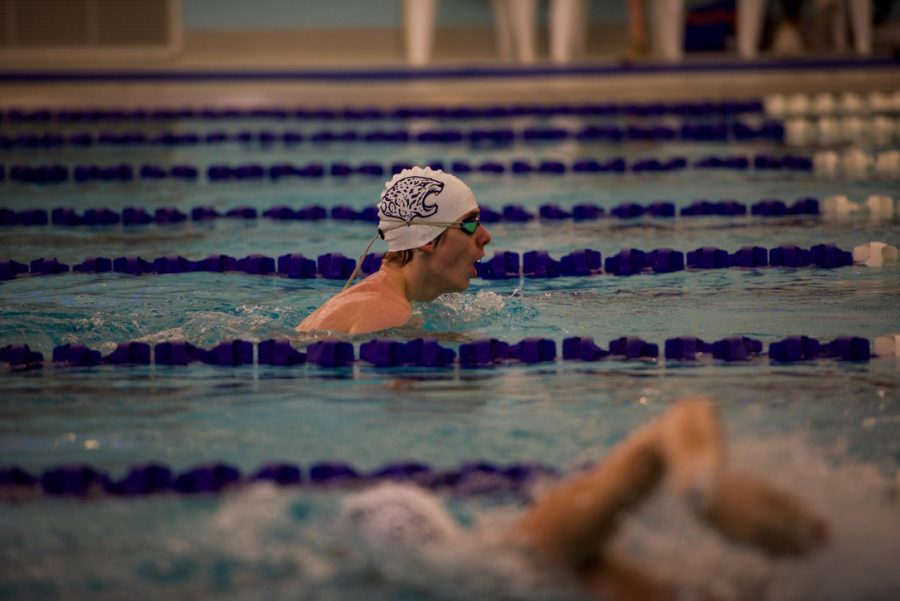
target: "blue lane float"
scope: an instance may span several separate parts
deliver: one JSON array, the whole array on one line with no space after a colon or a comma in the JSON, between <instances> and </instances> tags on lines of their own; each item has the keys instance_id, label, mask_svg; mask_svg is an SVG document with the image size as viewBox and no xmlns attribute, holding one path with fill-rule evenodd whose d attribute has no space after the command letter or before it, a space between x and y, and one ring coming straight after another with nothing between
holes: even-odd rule
<instances>
[{"instance_id":1,"label":"blue lane float","mask_svg":"<svg viewBox=\"0 0 900 601\"><path fill-rule=\"evenodd\" d=\"M187 221L204 222L219 219L257 220L261 217L279 221L317 221L329 218L338 221L356 221L378 223L377 208L373 206L357 210L345 205L336 205L329 210L319 204L294 209L283 205L261 210L251 207L237 207L220 211L212 207L198 206L184 212L174 206L151 209L139 207L127 207L118 212L105 207L86 209L83 214L70 207L58 207L50 210L33 208L16 211L0 207L0 226L57 226L61 227L122 225L127 226L180 224ZM556 204L543 204L535 213L520 205L506 205L497 210L487 205L480 208L482 222L487 223L524 223L538 219L544 222L573 221L590 221L602 219L674 218L677 214L683 217L738 217L747 215L749 209L755 217L792 217L815 216L820 214L819 202L816 198L803 197L789 205L779 200L764 200L748 205L732 201L697 201L677 211L673 202L661 201L644 206L634 203L625 203L612 207L609 211L597 205L580 204L567 211ZM758 208L773 203L785 207L783 211L762 210Z\"/></svg>"},{"instance_id":2,"label":"blue lane float","mask_svg":"<svg viewBox=\"0 0 900 601\"><path fill-rule=\"evenodd\" d=\"M604 274L620 276L655 273L671 273L687 269L694 270L771 267L836 269L853 265L853 254L832 244L820 244L807 249L789 245L766 249L762 247L746 246L732 253L715 247L702 247L686 253L671 248L660 248L647 252L637 249L624 249L604 261L600 252L592 249L576 250L556 260L546 251L527 251L521 257L513 251L498 251L491 257L476 264L477 276L489 280L523 278L589 277ZM137 276L209 272L222 273L233 272L298 279L321 278L333 280L347 280L356 266L356 261L339 253L325 253L314 260L299 253L290 253L276 258L256 253L239 258L224 255L212 255L202 260L193 260L177 255L146 259L136 256L110 258L89 257L71 267L52 257L34 259L28 264L9 259L0 260L0 281L26 277L55 275L71 272L83 274L112 272ZM359 270L365 275L375 273L381 266L382 254L370 253L364 257Z\"/></svg>"},{"instance_id":3,"label":"blue lane float","mask_svg":"<svg viewBox=\"0 0 900 601\"><path fill-rule=\"evenodd\" d=\"M112 123L135 122L144 123L199 120L204 121L225 122L235 120L314 120L318 121L339 120L349 121L431 119L454 120L486 119L491 120L528 117L550 117L559 115L587 117L656 117L671 115L690 118L735 117L742 115L759 115L765 113L762 99L736 99L732 100L700 100L696 101L558 104L520 104L477 106L400 106L384 108L370 106L337 108L269 106L250 107L194 106L175 107L97 108L11 108L0 112L0 121L17 124L52 123ZM759 128L744 125L749 129L738 133L750 136ZM696 124L697 132L707 132L708 125ZM221 136L221 132L212 132L207 136Z\"/></svg>"},{"instance_id":4,"label":"blue lane float","mask_svg":"<svg viewBox=\"0 0 900 601\"><path fill-rule=\"evenodd\" d=\"M296 349L287 339L271 339L257 343L241 340L227 340L207 350L183 341L168 341L153 345L139 341L119 343L107 356L82 344L68 343L54 347L51 361L56 368L109 366L185 366L195 363L229 367L250 366L299 366L308 364L326 368L342 368L358 363L378 368L407 367L452 367L469 368L505 365L550 363L558 361L556 340L533 337L513 343L493 338L462 343L457 350L443 346L435 339L419 338L410 340L374 339L360 343L358 356L354 344L346 340L328 339L312 342L303 350ZM864 337L844 336L823 344L808 336L791 336L769 344L768 357L772 363L787 363L820 359L834 359L842 361L868 361L872 356L870 341ZM695 361L704 357L724 362L747 361L765 354L763 342L752 338L736 336L710 342L689 335L665 340L663 359L673 361ZM611 340L607 351L590 338L574 336L562 340L562 361L594 362L608 358L627 360L660 360L659 345L636 336L625 336ZM0 362L14 369L42 368L44 364L43 353L32 351L26 343L0 347Z\"/></svg>"},{"instance_id":5,"label":"blue lane float","mask_svg":"<svg viewBox=\"0 0 900 601\"><path fill-rule=\"evenodd\" d=\"M208 495L232 492L253 484L266 483L282 487L324 488L363 487L389 481L410 483L439 492L467 496L501 493L527 495L532 484L539 478L558 478L562 474L554 467L531 462L499 464L483 460L465 462L456 467L440 468L416 461L396 460L370 470L364 470L342 461L325 460L311 463L305 468L300 464L288 462L267 463L246 472L227 462L221 461L197 465L180 472L162 463L154 462L133 465L119 478L89 464L54 466L35 473L14 465L0 467L0 500L18 501L39 496L87 498L112 497L126 499L157 495Z\"/></svg>"},{"instance_id":6,"label":"blue lane float","mask_svg":"<svg viewBox=\"0 0 900 601\"><path fill-rule=\"evenodd\" d=\"M310 132L295 130L254 130L195 132L166 132L147 134L139 131L125 132L78 132L70 134L55 132L0 134L0 150L51 149L69 147L87 148L97 146L110 146L120 148L155 146L172 147L225 144L229 143L270 147L275 144L294 147L299 144L370 143L385 144L469 144L475 146L507 146L517 143L542 144L572 140L585 143L604 143L617 144L630 141L726 142L753 140L784 142L785 127L780 121L769 121L758 125L735 121L712 124L684 124L681 128L650 124L644 126L590 125L576 128L544 127L473 129L450 128L423 130L395 129L339 130L321 130ZM527 173L535 170L551 172L561 168L560 164L546 163L536 166L525 161L514 163L511 168L514 173ZM141 177L148 179L167 176L151 165L141 166ZM192 180L198 176L197 168L187 166L170 175ZM343 164L332 164L332 176L351 168Z\"/></svg>"},{"instance_id":7,"label":"blue lane float","mask_svg":"<svg viewBox=\"0 0 900 601\"><path fill-rule=\"evenodd\" d=\"M683 157L662 159L654 158L637 159L631 162L619 156L601 163L592 158L577 159L570 163L555 161L543 161L525 170L521 161L507 163L491 160L474 163L459 160L442 167L459 174L474 172L498 175L509 173L557 176L566 173L658 173L696 169L722 169L745 170L751 167L758 171L780 170L812 172L813 164L811 157L794 155L783 157L768 155L757 155L753 157L727 157L709 156L689 162ZM168 178L191 182L199 181L200 167L185 165L167 167L154 165L134 165L121 163L114 165L78 165L70 167L58 164L48 165L14 164L9 166L6 181L23 184L44 184L49 185L67 183L153 181ZM270 180L277 181L288 177L309 178L362 176L383 177L400 172L404 166L397 164L386 165L370 162L356 165L341 163L330 164L310 163L304 165L247 163L238 165L214 164L205 169L205 180L210 183Z\"/></svg>"}]
</instances>

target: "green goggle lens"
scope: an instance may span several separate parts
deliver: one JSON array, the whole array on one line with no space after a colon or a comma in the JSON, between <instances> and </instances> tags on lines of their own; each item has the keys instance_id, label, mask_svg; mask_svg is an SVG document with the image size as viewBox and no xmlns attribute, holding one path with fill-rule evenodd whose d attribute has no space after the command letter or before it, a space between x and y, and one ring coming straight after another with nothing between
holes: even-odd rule
<instances>
[{"instance_id":1,"label":"green goggle lens","mask_svg":"<svg viewBox=\"0 0 900 601\"><path fill-rule=\"evenodd\" d=\"M480 223L479 217L472 217L464 221L460 222L459 227L460 229L469 235L474 235Z\"/></svg>"}]
</instances>

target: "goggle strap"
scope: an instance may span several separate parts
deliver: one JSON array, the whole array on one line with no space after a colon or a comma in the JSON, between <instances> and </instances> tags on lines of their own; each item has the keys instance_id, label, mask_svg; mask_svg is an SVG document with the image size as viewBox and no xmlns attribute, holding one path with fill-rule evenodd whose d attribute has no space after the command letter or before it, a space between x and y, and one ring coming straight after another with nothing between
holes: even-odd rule
<instances>
[{"instance_id":1,"label":"goggle strap","mask_svg":"<svg viewBox=\"0 0 900 601\"><path fill-rule=\"evenodd\" d=\"M366 248L360 256L352 273L340 292L342 292L348 288L357 276L361 268L364 259L375 242L381 235L381 230L371 239Z\"/></svg>"}]
</instances>

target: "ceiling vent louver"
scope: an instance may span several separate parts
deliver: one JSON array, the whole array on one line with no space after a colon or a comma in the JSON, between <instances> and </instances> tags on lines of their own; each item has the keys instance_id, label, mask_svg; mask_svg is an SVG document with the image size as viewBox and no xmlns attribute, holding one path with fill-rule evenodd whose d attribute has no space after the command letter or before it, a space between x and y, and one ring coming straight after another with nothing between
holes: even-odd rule
<instances>
[{"instance_id":1,"label":"ceiling vent louver","mask_svg":"<svg viewBox=\"0 0 900 601\"><path fill-rule=\"evenodd\" d=\"M174 56L182 47L181 0L0 0L0 58L10 59L41 58L52 59L61 57L79 59L104 58L162 58Z\"/></svg>"}]
</instances>

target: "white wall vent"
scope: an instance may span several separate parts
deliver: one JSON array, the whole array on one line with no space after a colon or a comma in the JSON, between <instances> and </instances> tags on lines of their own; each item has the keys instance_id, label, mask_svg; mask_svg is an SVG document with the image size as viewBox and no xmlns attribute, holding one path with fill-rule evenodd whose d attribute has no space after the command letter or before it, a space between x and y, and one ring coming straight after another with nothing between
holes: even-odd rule
<instances>
[{"instance_id":1,"label":"white wall vent","mask_svg":"<svg viewBox=\"0 0 900 601\"><path fill-rule=\"evenodd\" d=\"M180 51L182 43L181 0L0 0L0 57L6 59L23 58L134 58L138 57L159 58L172 56Z\"/></svg>"}]
</instances>

